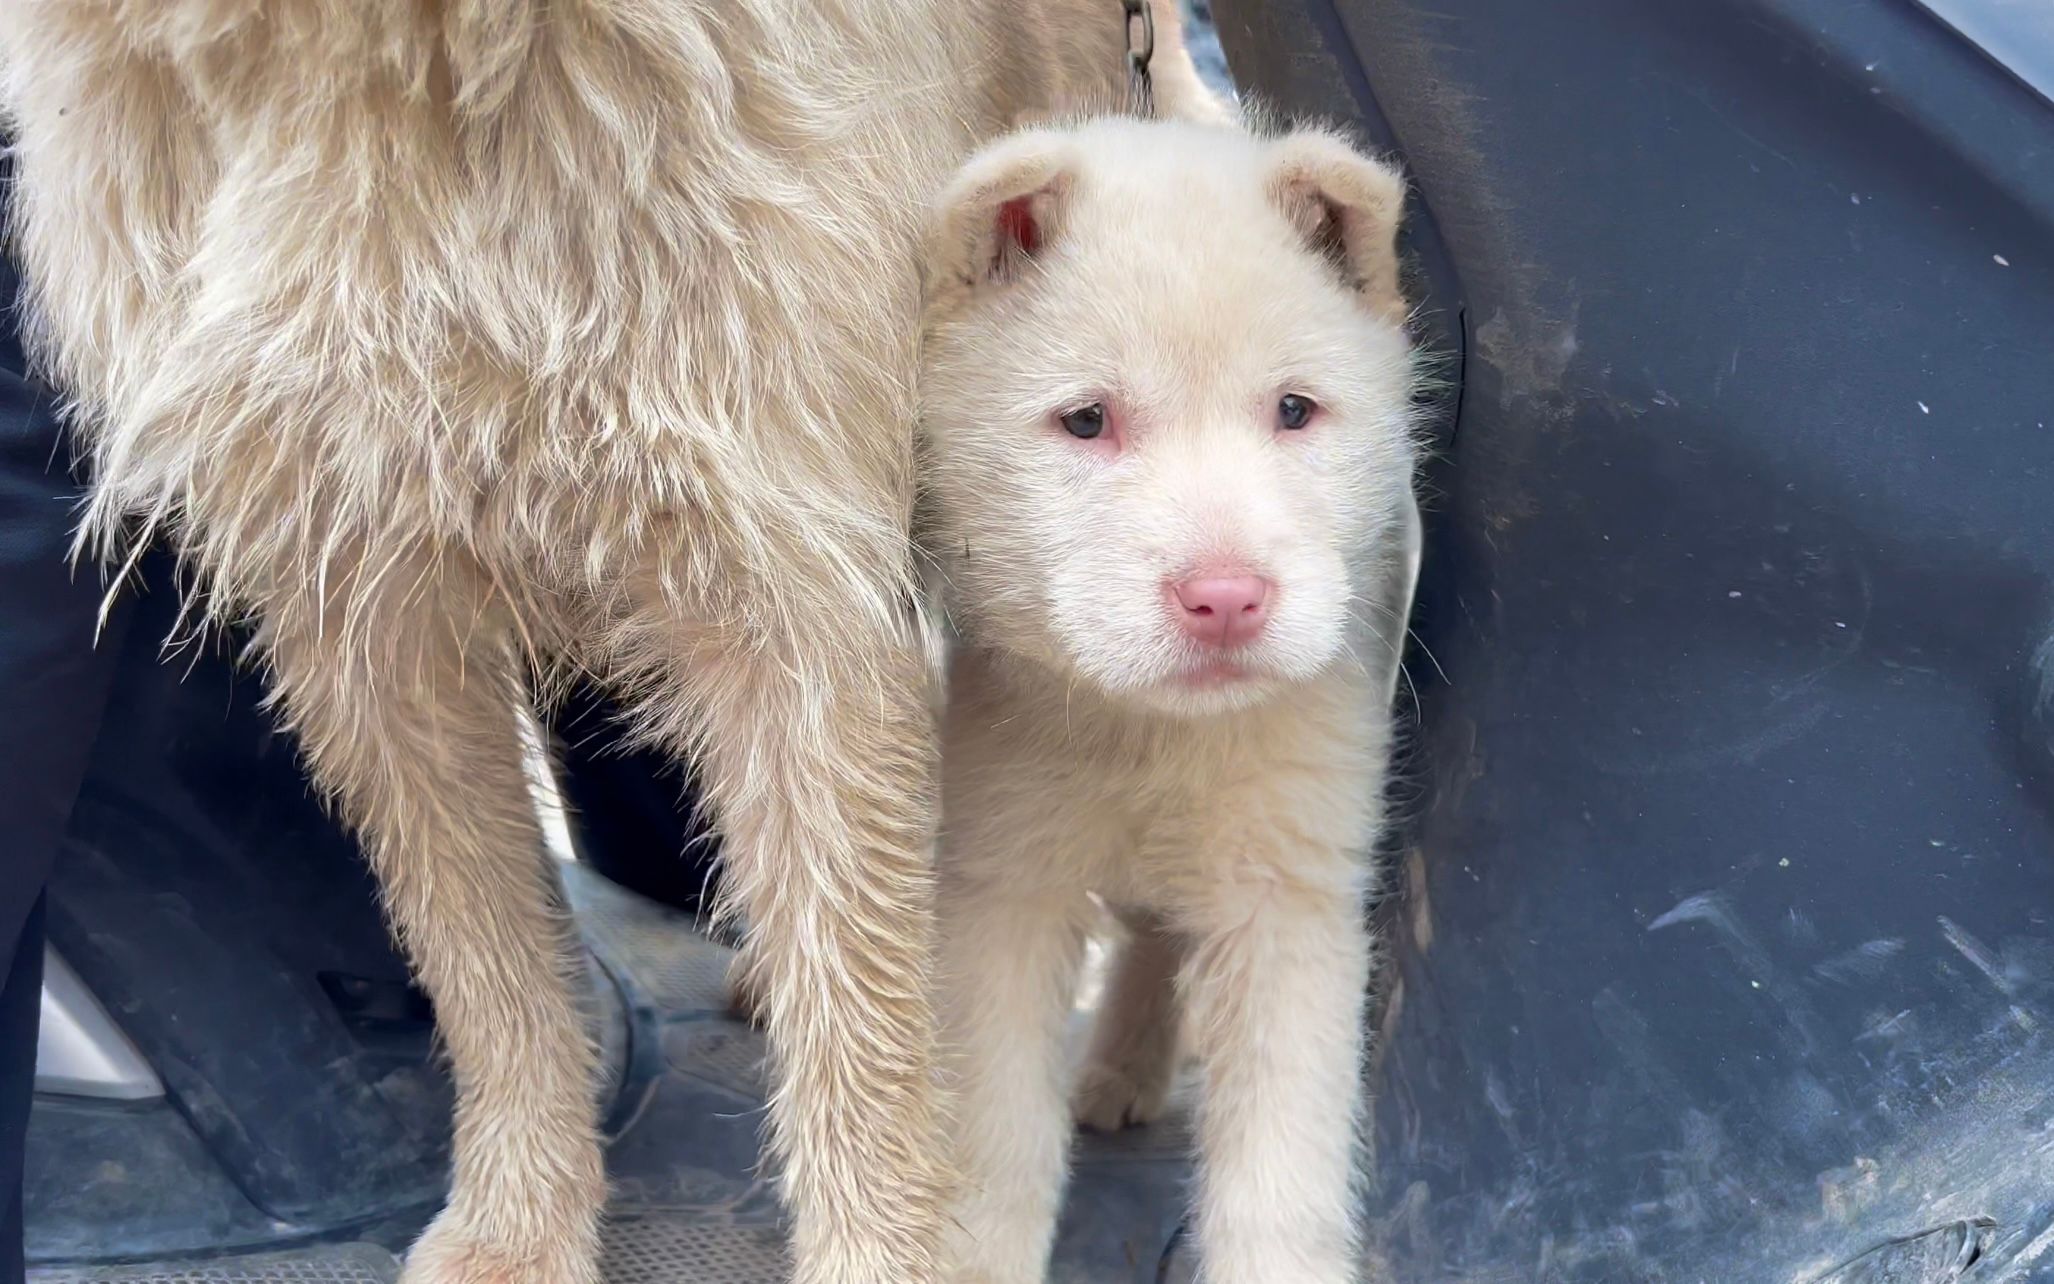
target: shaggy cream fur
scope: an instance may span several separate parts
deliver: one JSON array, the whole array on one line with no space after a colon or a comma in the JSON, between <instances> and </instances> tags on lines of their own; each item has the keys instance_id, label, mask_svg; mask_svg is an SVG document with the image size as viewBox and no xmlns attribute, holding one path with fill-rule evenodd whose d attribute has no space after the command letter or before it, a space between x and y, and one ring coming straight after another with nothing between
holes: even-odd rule
<instances>
[{"instance_id":1,"label":"shaggy cream fur","mask_svg":"<svg viewBox=\"0 0 2054 1284\"><path fill-rule=\"evenodd\" d=\"M1 95L18 150L13 212L37 351L71 402L96 477L81 541L110 555L168 538L197 577L204 616L253 620L276 700L319 780L363 833L397 930L434 999L459 1090L453 1194L407 1264L407 1284L592 1284L603 1178L591 1099L594 1060L572 999L573 967L524 785L514 708L572 667L600 675L635 703L643 736L697 759L727 835L729 892L753 930L778 1079L771 1112L802 1282L904 1284L932 1278L943 1175L930 1070L930 672L909 552L920 209L954 163L1021 116L1123 95L1125 31L1116 0L11 0L0 8ZM1217 115L1177 41L1174 4L1161 3L1156 83L1165 110Z\"/></svg>"},{"instance_id":2,"label":"shaggy cream fur","mask_svg":"<svg viewBox=\"0 0 2054 1284\"><path fill-rule=\"evenodd\" d=\"M1210 1284L1340 1284L1355 1277L1354 1136L1370 951L1364 905L1390 739L1389 708L1417 561L1415 359L1404 329L1394 241L1403 199L1400 178L1324 133L1263 137L1226 127L1109 121L1015 136L974 158L943 200L930 247L931 300L922 378L926 493L922 522L961 641L953 653L944 726L941 893L943 1018L958 1090L952 1135L964 1180L951 1233L954 1279L969 1284L1032 1284L1045 1274L1070 1133L1063 1032L1099 896L1130 923L1073 1110L1091 1127L1145 1122L1163 1109L1177 1061L1179 1007L1203 1072L1198 1242ZM1260 634L1214 646L1177 584L1267 581Z\"/></svg>"}]
</instances>

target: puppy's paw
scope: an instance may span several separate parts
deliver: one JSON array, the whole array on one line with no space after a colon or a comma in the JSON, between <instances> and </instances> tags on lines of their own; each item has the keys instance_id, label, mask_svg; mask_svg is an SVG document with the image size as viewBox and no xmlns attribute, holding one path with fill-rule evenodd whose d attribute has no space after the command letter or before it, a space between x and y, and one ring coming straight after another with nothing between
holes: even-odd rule
<instances>
[{"instance_id":1,"label":"puppy's paw","mask_svg":"<svg viewBox=\"0 0 2054 1284\"><path fill-rule=\"evenodd\" d=\"M1085 1067L1073 1097L1072 1110L1076 1123L1088 1130L1107 1134L1152 1123L1165 1113L1174 1083L1175 1059L1174 1053L1131 1061L1093 1062Z\"/></svg>"}]
</instances>

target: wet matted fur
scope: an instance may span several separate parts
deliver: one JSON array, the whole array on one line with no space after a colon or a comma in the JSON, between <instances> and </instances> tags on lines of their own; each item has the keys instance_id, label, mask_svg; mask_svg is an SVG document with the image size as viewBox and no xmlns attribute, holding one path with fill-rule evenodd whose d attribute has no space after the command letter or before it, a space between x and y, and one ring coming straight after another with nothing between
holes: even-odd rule
<instances>
[{"instance_id":1,"label":"wet matted fur","mask_svg":"<svg viewBox=\"0 0 2054 1284\"><path fill-rule=\"evenodd\" d=\"M909 547L918 212L953 162L1021 115L1117 99L1125 35L1117 0L11 0L0 8L5 107L17 149L12 215L38 357L68 397L96 479L81 540L112 556L161 537L197 575L206 614L252 620L275 697L320 782L363 834L396 927L435 1003L459 1090L452 1197L408 1261L407 1284L592 1284L603 1183L591 1098L594 1059L572 998L567 927L555 913L514 727L532 673L593 672L632 702L643 736L697 760L727 836L729 890L754 931L778 1078L770 1116L795 1225L797 1276L810 1284L931 1279L942 1175L930 1061L931 670L914 611ZM1212 112L1161 4L1156 92L1167 111Z\"/></svg>"}]
</instances>

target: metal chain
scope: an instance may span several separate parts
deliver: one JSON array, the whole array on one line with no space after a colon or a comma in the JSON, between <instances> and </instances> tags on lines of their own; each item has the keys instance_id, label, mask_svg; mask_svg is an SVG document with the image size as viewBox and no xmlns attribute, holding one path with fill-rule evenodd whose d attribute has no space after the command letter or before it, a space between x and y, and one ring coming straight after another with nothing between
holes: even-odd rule
<instances>
[{"instance_id":1,"label":"metal chain","mask_svg":"<svg viewBox=\"0 0 2054 1284\"><path fill-rule=\"evenodd\" d=\"M1150 0L1122 0L1126 38L1130 109L1137 115L1149 117L1154 115L1153 89L1150 68L1155 46L1155 25Z\"/></svg>"}]
</instances>

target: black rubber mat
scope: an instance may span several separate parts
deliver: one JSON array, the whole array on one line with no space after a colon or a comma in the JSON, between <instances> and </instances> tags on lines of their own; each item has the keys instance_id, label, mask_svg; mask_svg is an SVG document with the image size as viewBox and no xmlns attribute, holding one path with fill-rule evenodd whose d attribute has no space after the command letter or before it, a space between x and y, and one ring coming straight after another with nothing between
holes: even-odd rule
<instances>
[{"instance_id":1,"label":"black rubber mat","mask_svg":"<svg viewBox=\"0 0 2054 1284\"><path fill-rule=\"evenodd\" d=\"M38 1269L28 1273L33 1284L391 1284L397 1278L398 1263L391 1253L371 1244L345 1244L309 1248L298 1252L256 1255L183 1265Z\"/></svg>"},{"instance_id":2,"label":"black rubber mat","mask_svg":"<svg viewBox=\"0 0 2054 1284\"><path fill-rule=\"evenodd\" d=\"M600 964L619 980L633 1010L632 1035L624 1052L627 1097L615 1120L607 1164L615 1196L609 1212L605 1274L608 1284L773 1284L786 1277L781 1213L759 1161L765 1087L762 1036L725 1011L725 972L732 952L700 933L689 918L621 888L580 865L564 864L566 887L586 938ZM1080 1140L1071 1195L1050 1277L1053 1284L1153 1284L1181 1213L1188 1129L1180 1114L1151 1128ZM399 1252L417 1227L400 1225L362 1236L364 1241L178 1263L36 1269L30 1284L394 1284Z\"/></svg>"}]
</instances>

